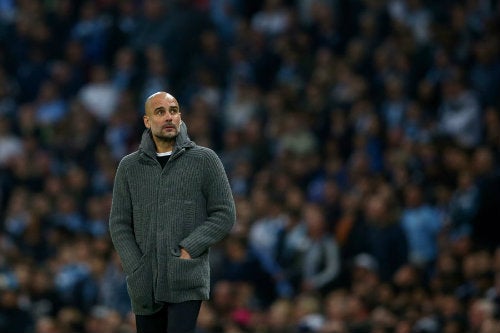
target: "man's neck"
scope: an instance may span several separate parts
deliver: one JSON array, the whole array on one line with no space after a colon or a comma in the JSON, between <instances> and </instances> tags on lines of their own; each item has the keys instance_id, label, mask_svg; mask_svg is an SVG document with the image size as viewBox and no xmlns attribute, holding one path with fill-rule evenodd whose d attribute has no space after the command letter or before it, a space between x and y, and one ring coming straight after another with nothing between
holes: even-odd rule
<instances>
[{"instance_id":1,"label":"man's neck","mask_svg":"<svg viewBox=\"0 0 500 333\"><path fill-rule=\"evenodd\" d=\"M153 141L155 142L156 150L157 153L160 153L169 152L173 150L175 144L175 140L176 139L167 141L168 140L161 140L155 137L153 137Z\"/></svg>"}]
</instances>

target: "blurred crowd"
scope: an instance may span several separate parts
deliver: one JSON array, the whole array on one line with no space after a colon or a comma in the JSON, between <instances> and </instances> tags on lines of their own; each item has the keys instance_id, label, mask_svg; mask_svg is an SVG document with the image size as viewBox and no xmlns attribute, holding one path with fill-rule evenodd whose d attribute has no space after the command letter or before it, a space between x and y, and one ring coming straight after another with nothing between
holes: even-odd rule
<instances>
[{"instance_id":1,"label":"blurred crowd","mask_svg":"<svg viewBox=\"0 0 500 333\"><path fill-rule=\"evenodd\" d=\"M216 151L226 167L237 205L237 222L229 237L212 249L212 298L201 307L197 333L500 333L500 95L500 4L489 0L0 0L0 333L124 333L135 332L124 275L109 238L108 219L114 175L119 159L137 148L143 128L142 118L144 98L157 91L168 91L177 97L191 139Z\"/></svg>"}]
</instances>

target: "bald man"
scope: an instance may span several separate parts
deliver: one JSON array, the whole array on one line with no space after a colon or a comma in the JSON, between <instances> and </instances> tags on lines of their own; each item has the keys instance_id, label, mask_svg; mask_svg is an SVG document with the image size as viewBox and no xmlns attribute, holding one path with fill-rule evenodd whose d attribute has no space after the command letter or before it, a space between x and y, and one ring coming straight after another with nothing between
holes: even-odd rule
<instances>
[{"instance_id":1,"label":"bald man","mask_svg":"<svg viewBox=\"0 0 500 333\"><path fill-rule=\"evenodd\" d=\"M182 120L179 104L175 97L166 92L157 92L146 99L143 119L145 128L138 150L122 158L116 171L109 225L112 240L127 276L127 285L138 333L151 333L155 332L182 333L194 332L201 302L209 298L210 279L209 270L209 248L227 235L235 222L235 206L228 179L222 164L215 152L208 148L199 146L189 139L186 126Z\"/></svg>"}]
</instances>

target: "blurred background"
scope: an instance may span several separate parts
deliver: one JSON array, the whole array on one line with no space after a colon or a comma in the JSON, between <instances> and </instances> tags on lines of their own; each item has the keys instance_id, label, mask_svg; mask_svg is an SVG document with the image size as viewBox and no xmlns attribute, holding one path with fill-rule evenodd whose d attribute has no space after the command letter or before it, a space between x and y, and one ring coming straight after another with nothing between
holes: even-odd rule
<instances>
[{"instance_id":1,"label":"blurred background","mask_svg":"<svg viewBox=\"0 0 500 333\"><path fill-rule=\"evenodd\" d=\"M143 128L142 118L144 99L152 93L163 89L177 96L191 139L216 151L225 165L237 205L237 222L230 236L212 249L212 298L201 307L197 333L438 333L500 333L500 154L500 4L494 0L142 0L0 0L0 333L127 333L135 331L123 272L108 235L108 217L115 170L120 159L137 148Z\"/></svg>"}]
</instances>

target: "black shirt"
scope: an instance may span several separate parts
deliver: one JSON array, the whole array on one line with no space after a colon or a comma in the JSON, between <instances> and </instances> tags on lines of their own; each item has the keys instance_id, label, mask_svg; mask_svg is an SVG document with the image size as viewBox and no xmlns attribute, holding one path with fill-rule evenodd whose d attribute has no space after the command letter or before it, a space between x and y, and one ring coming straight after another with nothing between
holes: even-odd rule
<instances>
[{"instance_id":1,"label":"black shirt","mask_svg":"<svg viewBox=\"0 0 500 333\"><path fill-rule=\"evenodd\" d=\"M171 155L171 152L168 152L170 153L159 155L157 153L157 159L161 166L163 168L169 159Z\"/></svg>"}]
</instances>

